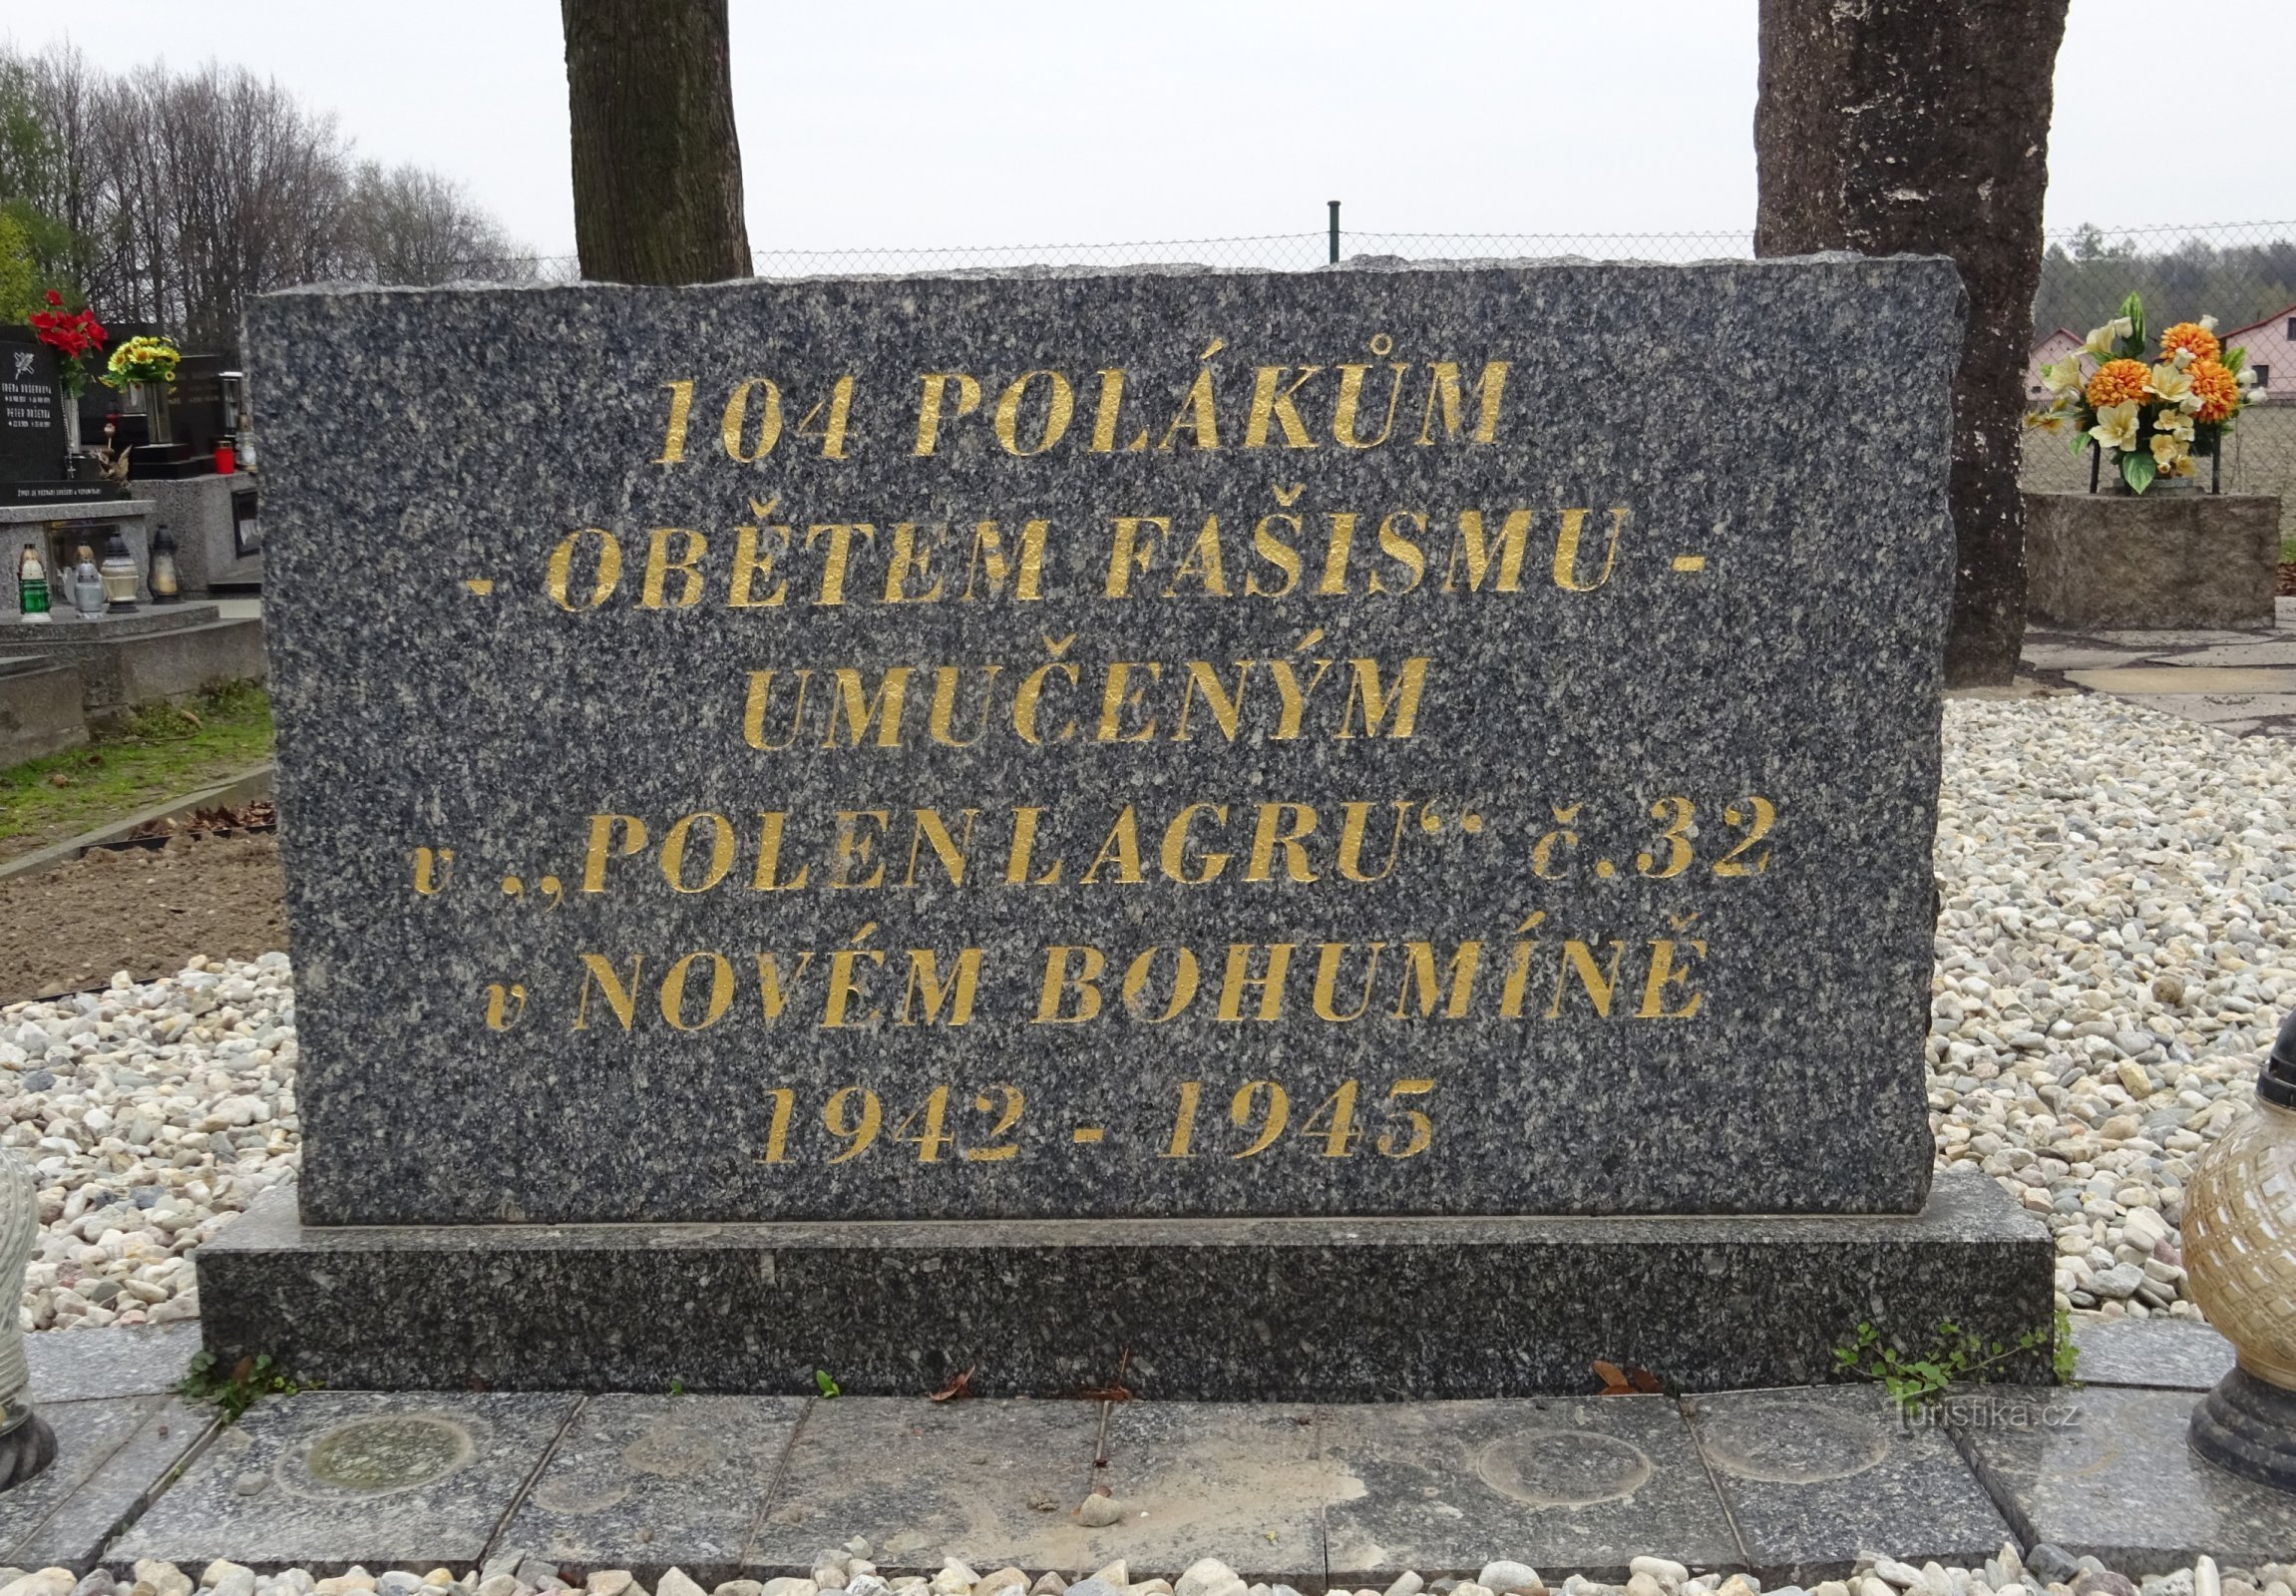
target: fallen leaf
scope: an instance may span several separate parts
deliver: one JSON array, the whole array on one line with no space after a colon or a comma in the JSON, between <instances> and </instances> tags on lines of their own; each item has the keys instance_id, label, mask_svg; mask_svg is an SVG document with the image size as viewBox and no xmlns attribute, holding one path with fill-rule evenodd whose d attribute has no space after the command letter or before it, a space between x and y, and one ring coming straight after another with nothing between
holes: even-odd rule
<instances>
[{"instance_id":1,"label":"fallen leaf","mask_svg":"<svg viewBox=\"0 0 2296 1596\"><path fill-rule=\"evenodd\" d=\"M958 1375L948 1385L931 1395L929 1399L936 1402L945 1402L967 1396L969 1383L977 1366L971 1366Z\"/></svg>"}]
</instances>

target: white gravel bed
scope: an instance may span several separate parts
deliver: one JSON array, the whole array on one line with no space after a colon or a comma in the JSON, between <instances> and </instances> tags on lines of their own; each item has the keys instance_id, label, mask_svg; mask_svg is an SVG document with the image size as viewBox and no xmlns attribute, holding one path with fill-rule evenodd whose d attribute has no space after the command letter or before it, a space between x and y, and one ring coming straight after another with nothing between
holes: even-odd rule
<instances>
[{"instance_id":1,"label":"white gravel bed","mask_svg":"<svg viewBox=\"0 0 2296 1596\"><path fill-rule=\"evenodd\" d=\"M198 1313L192 1252L267 1186L292 1177L297 1157L293 999L286 956L270 953L253 962L198 961L174 978L139 986L117 975L108 991L0 1009L0 1088L10 1117L0 1141L38 1171L42 1236L27 1275L20 1319L27 1329L88 1328L190 1319Z\"/></svg>"},{"instance_id":2,"label":"white gravel bed","mask_svg":"<svg viewBox=\"0 0 2296 1596\"><path fill-rule=\"evenodd\" d=\"M595 1570L577 1585L560 1579L557 1566L522 1551L509 1551L476 1570L370 1575L362 1568L322 1579L301 1568L263 1575L227 1560L208 1564L196 1579L171 1562L137 1562L132 1581L116 1581L101 1569L78 1581L69 1569L0 1570L0 1596L544 1596L567 1590L590 1596L815 1596L838 1591L854 1596L1301 1596L1291 1585L1247 1584L1228 1564L1209 1557L1193 1564L1176 1578L1133 1581L1123 1560L1071 1581L1049 1570L1034 1577L1014 1566L982 1575L961 1562L946 1563L934 1576L881 1574L863 1539L818 1554L813 1576L728 1581L710 1593L672 1566L647 1588L627 1570ZM2287 1565L2219 1569L2211 1558L2137 1582L2108 1570L2093 1556L2075 1560L2053 1546L2039 1545L2025 1558L2007 1542L1982 1568L1942 1567L1933 1560L1918 1568L1880 1556L1860 1561L1850 1579L1771 1587L1765 1596L2292 1596ZM1489 1562L1470 1580L1404 1574L1380 1590L1357 1590L1351 1596L1759 1596L1761 1583L1749 1574L1692 1576L1682 1564L1660 1557L1636 1557L1625 1585L1600 1584L1572 1574L1549 1586L1536 1569L1513 1559ZM1332 1596L1350 1596L1344 1586L1332 1585Z\"/></svg>"},{"instance_id":3,"label":"white gravel bed","mask_svg":"<svg viewBox=\"0 0 2296 1596\"><path fill-rule=\"evenodd\" d=\"M2047 1220L2057 1239L2059 1305L2116 1316L2191 1315L2179 1250L2183 1190L2201 1151L2253 1106L2253 1078L2286 1009L2296 1002L2296 745L2268 738L2236 738L2106 696L2061 696L2038 699L1949 701L1945 721L1946 766L1935 866L1942 899L1929 1049L1932 1118L1940 1163L1975 1160Z\"/></svg>"},{"instance_id":4,"label":"white gravel bed","mask_svg":"<svg viewBox=\"0 0 2296 1596\"><path fill-rule=\"evenodd\" d=\"M2059 1305L2111 1316L2190 1315L2178 1247L2183 1189L2199 1151L2251 1106L2254 1072L2296 991L2296 744L2234 737L2098 695L1948 702L1937 872L1942 901L1928 1057L1938 1162L1976 1161L2046 1219L2059 1240ZM268 1185L292 1176L297 1153L293 996L284 955L245 962L198 961L175 978L0 1010L0 1090L14 1119L0 1140L36 1165L42 1181L43 1244L27 1279L22 1322L38 1330L163 1321L197 1313L191 1251Z\"/></svg>"}]
</instances>

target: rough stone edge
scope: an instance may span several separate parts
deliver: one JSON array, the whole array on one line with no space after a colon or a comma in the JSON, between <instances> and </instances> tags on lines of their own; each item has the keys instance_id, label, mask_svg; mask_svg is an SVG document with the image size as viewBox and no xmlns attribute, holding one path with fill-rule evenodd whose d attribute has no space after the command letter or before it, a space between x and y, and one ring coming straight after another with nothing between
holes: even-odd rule
<instances>
[{"instance_id":1,"label":"rough stone edge","mask_svg":"<svg viewBox=\"0 0 2296 1596\"><path fill-rule=\"evenodd\" d=\"M141 826L156 820L187 815L198 809L246 802L272 793L275 779L275 762L266 760L226 782L156 806L50 847L0 864L0 882L32 878L75 861L89 849L120 841Z\"/></svg>"},{"instance_id":2,"label":"rough stone edge","mask_svg":"<svg viewBox=\"0 0 2296 1596\"><path fill-rule=\"evenodd\" d=\"M1301 277L1349 272L1397 273L1505 269L1614 268L1676 272L1728 267L1762 270L1816 264L1849 266L1909 262L1954 264L1949 256L1906 253L1866 255L1848 251L1822 251L1790 256L1716 256L1686 261L1570 255L1530 256L1407 257L1389 254L1361 254L1303 268L1224 266L1188 261L1148 262L1114 265L1031 262L992 266L956 266L885 272L829 272L777 275L760 273L715 283L685 284L673 288L582 279L561 282L507 283L473 280L430 285L401 285L353 282L316 282L271 290L255 296L255 303L284 300L484 293L539 294L571 290L656 294L729 292L762 284L776 286L834 282L1029 280L1162 276L1247 277ZM1105 244L1019 246L1045 250L1103 248Z\"/></svg>"},{"instance_id":3,"label":"rough stone edge","mask_svg":"<svg viewBox=\"0 0 2296 1596\"><path fill-rule=\"evenodd\" d=\"M1919 1346L1947 1319L1988 1340L2009 1341L2052 1320L2054 1250L2045 1228L1983 1175L1947 1172L1921 1216L950 1221L684 1225L303 1227L277 1188L200 1250L205 1345L221 1360L267 1351L298 1375L337 1389L648 1390L680 1377L691 1391L801 1395L824 1367L853 1395L920 1396L976 1362L980 1395L1074 1396L1109 1384L1127 1353L1132 1388L1157 1399L1342 1401L1512 1396L1592 1387L1591 1359L1631 1360L1687 1392L1814 1383L1833 1378L1833 1349L1862 1319ZM1638 1295L1656 1277L1681 1280L1679 1312L1650 1314ZM660 1317L630 1307L657 1294L688 1294L693 1311ZM2004 1380L2047 1380L2046 1350L1999 1371ZM1595 1296L1565 1304L1544 1281L1566 1275ZM345 1312L345 1303L395 1301L392 1317Z\"/></svg>"}]
</instances>

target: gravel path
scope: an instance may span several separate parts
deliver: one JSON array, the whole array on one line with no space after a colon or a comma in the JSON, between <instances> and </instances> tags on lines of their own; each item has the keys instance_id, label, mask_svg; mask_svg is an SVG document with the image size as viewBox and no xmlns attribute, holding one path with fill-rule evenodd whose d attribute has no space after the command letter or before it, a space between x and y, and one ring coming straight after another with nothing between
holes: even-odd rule
<instances>
[{"instance_id":1,"label":"gravel path","mask_svg":"<svg viewBox=\"0 0 2296 1596\"><path fill-rule=\"evenodd\" d=\"M362 1567L324 1579L301 1567L261 1576L242 1565L217 1560L195 1575L171 1563L137 1562L132 1585L99 1570L76 1584L70 1569L0 1570L0 1596L193 1596L194 1590L225 1596L549 1596L566 1590L588 1596L650 1596L627 1569L592 1571L580 1585L560 1580L557 1566L518 1550L458 1575L449 1569L369 1575ZM1301 1596L1291 1585L1247 1584L1227 1563L1207 1557L1171 1579L1132 1580L1122 1560L1070 1582L1054 1571L1031 1576L1015 1566L983 1574L962 1563L950 1563L931 1576L885 1576L868 1557L869 1542L858 1540L819 1553L813 1576L725 1582L710 1593L673 1566L651 1585L652 1596ZM1974 1570L1928 1562L1919 1568L1878 1556L1860 1562L1849 1580L1770 1587L1771 1596L2291 1596L2288 1567L2221 1568L2210 1558L2139 1583L2107 1570L2095 1557L2072 1558L2054 1546L2040 1545L2024 1558L2007 1542L1996 1556ZM1488 1562L1473 1581L1405 1573L1381 1590L1331 1587L1332 1596L1755 1596L1763 1588L1749 1574L1692 1576L1682 1564L1661 1557L1637 1557L1625 1585L1598 1584L1573 1574L1550 1588L1536 1569L1513 1559Z\"/></svg>"},{"instance_id":2,"label":"gravel path","mask_svg":"<svg viewBox=\"0 0 2296 1596\"><path fill-rule=\"evenodd\" d=\"M1945 720L1946 772L1936 862L1942 897L1930 1047L1931 1101L1940 1163L1975 1160L2045 1217L2058 1238L2060 1305L2113 1316L2189 1315L2178 1247L2182 1192L2199 1151L2251 1106L2253 1075L2296 985L2296 745L2237 738L2101 695L1950 701ZM15 1120L0 1137L42 1173L43 1244L26 1283L25 1324L38 1329L165 1321L197 1313L190 1252L266 1186L291 1177L296 1157L293 998L283 954L246 963L203 960L163 981L0 1009L0 1087Z\"/></svg>"}]
</instances>

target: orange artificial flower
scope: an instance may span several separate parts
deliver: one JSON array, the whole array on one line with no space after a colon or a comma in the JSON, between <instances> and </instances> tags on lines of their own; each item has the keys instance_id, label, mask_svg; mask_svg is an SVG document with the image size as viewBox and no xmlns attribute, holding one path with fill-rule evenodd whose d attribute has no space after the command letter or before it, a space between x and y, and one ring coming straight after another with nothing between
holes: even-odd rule
<instances>
[{"instance_id":1,"label":"orange artificial flower","mask_svg":"<svg viewBox=\"0 0 2296 1596\"><path fill-rule=\"evenodd\" d=\"M2212 357L2195 359L2188 371L2193 393L2203 401L2192 419L2203 424L2219 423L2229 418L2238 407L2240 389L2234 374L2220 361Z\"/></svg>"},{"instance_id":2,"label":"orange artificial flower","mask_svg":"<svg viewBox=\"0 0 2296 1596\"><path fill-rule=\"evenodd\" d=\"M2217 359L2222 351L2219 341L2211 331L2195 322L2181 322L2171 326L2160 336L2161 359L2170 360L2179 350L2188 350L2196 361Z\"/></svg>"},{"instance_id":3,"label":"orange artificial flower","mask_svg":"<svg viewBox=\"0 0 2296 1596\"><path fill-rule=\"evenodd\" d=\"M2091 405L2100 409L2112 404L2142 400L2151 374L2143 362L2132 359L2119 358L2105 362L2092 375L2085 392Z\"/></svg>"}]
</instances>

